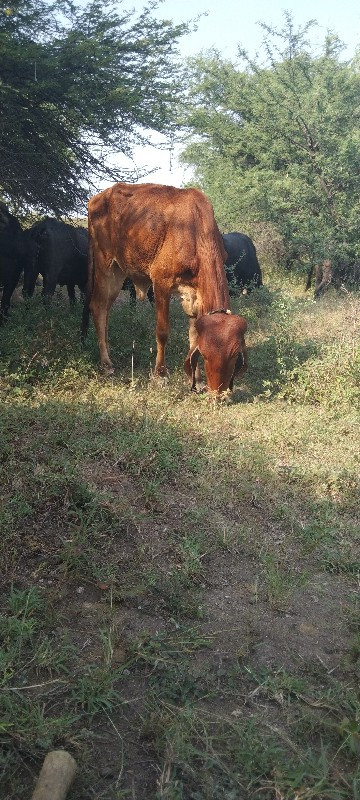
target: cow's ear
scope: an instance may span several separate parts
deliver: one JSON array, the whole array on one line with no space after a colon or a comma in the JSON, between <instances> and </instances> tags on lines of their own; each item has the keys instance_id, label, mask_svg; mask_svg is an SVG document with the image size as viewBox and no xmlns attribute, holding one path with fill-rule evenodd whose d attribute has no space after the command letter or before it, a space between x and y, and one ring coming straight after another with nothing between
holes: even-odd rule
<instances>
[{"instance_id":1,"label":"cow's ear","mask_svg":"<svg viewBox=\"0 0 360 800\"><path fill-rule=\"evenodd\" d=\"M237 355L234 371L234 375L237 375L245 366L245 359L243 351L242 351Z\"/></svg>"},{"instance_id":2,"label":"cow's ear","mask_svg":"<svg viewBox=\"0 0 360 800\"><path fill-rule=\"evenodd\" d=\"M247 323L246 319L242 316L239 315L238 318L238 330L239 330L241 334L245 334L247 330Z\"/></svg>"}]
</instances>

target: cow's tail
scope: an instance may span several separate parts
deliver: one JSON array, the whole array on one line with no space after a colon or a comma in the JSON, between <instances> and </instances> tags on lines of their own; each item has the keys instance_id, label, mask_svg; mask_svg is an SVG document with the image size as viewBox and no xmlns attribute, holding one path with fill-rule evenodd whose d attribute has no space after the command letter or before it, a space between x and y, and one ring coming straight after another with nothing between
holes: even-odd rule
<instances>
[{"instance_id":1,"label":"cow's tail","mask_svg":"<svg viewBox=\"0 0 360 800\"><path fill-rule=\"evenodd\" d=\"M90 236L89 240L88 259L88 280L87 287L84 304L82 317L81 334L81 340L83 344L88 332L90 313L90 303L92 295L94 282L94 262L93 249Z\"/></svg>"}]
</instances>

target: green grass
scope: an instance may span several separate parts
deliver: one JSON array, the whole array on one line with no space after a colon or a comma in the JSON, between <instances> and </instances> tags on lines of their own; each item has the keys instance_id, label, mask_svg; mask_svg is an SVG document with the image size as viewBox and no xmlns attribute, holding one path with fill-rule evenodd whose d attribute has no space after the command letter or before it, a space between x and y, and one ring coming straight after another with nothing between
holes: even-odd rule
<instances>
[{"instance_id":1,"label":"green grass","mask_svg":"<svg viewBox=\"0 0 360 800\"><path fill-rule=\"evenodd\" d=\"M110 328L111 351L116 367L115 378L105 381L98 370L96 339L92 328L85 349L79 343L80 306L71 311L61 296L46 310L38 298L17 308L0 331L0 533L2 542L0 748L5 800L30 795L45 752L54 747L67 747L81 766L68 800L94 795L109 800L120 798L186 800L249 798L356 798L360 796L359 756L359 510L358 455L359 429L359 297L330 294L316 305L293 285L289 291L265 287L233 303L248 318L250 368L229 404L190 394L181 366L187 351L186 320L175 301L171 306L172 325L168 353L171 376L166 387L149 380L154 363L154 311L148 304L132 309L126 303L113 311Z\"/></svg>"}]
</instances>

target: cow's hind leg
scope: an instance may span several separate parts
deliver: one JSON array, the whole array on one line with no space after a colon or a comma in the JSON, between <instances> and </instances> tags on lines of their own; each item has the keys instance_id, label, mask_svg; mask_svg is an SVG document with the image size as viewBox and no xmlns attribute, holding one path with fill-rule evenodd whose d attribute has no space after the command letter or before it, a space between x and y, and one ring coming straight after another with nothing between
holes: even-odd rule
<instances>
[{"instance_id":1,"label":"cow's hind leg","mask_svg":"<svg viewBox=\"0 0 360 800\"><path fill-rule=\"evenodd\" d=\"M93 291L90 303L90 310L92 314L97 334L100 354L100 359L102 367L106 375L113 375L114 369L109 355L108 332L108 323L110 310L113 303L120 291L123 283L124 277L117 265L113 264L110 269L109 273L106 275L99 271L95 278Z\"/></svg>"},{"instance_id":2,"label":"cow's hind leg","mask_svg":"<svg viewBox=\"0 0 360 800\"><path fill-rule=\"evenodd\" d=\"M90 308L97 334L101 365L104 371L107 375L111 375L114 371L113 365L110 358L107 337L107 331L108 315L110 306L109 301L109 296L107 291L101 291L97 284L94 288L92 297L90 303Z\"/></svg>"}]
</instances>

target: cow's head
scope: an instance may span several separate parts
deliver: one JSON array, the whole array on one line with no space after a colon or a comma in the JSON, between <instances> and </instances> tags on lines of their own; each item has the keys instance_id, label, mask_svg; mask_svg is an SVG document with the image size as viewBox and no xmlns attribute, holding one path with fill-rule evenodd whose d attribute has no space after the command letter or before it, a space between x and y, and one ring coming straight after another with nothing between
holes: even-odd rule
<instances>
[{"instance_id":1,"label":"cow's head","mask_svg":"<svg viewBox=\"0 0 360 800\"><path fill-rule=\"evenodd\" d=\"M0 231L5 231L12 236L16 237L18 231L21 231L21 227L16 217L13 216L9 211L6 205L3 201L0 201Z\"/></svg>"},{"instance_id":2,"label":"cow's head","mask_svg":"<svg viewBox=\"0 0 360 800\"><path fill-rule=\"evenodd\" d=\"M248 365L247 358L247 353L244 335L247 329L247 323L243 317L227 313L218 312L199 317L194 324L197 334L197 347L191 355L190 361L192 378L194 387L196 365L199 357L203 357L208 389L220 393L233 389L233 382L236 374L241 375L246 371Z\"/></svg>"}]
</instances>

